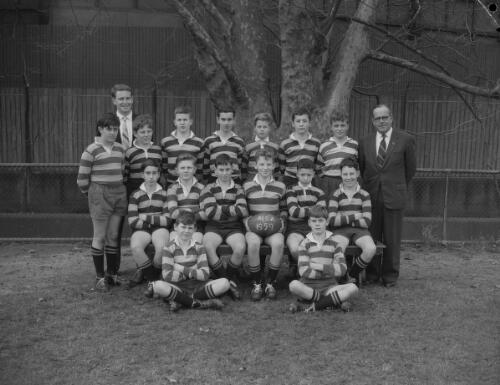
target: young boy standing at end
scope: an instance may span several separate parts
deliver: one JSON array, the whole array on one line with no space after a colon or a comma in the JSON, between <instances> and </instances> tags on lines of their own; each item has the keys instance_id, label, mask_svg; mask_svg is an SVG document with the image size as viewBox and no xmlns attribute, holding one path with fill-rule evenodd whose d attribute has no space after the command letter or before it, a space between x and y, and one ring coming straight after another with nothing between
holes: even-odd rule
<instances>
[{"instance_id":1,"label":"young boy standing at end","mask_svg":"<svg viewBox=\"0 0 500 385\"><path fill-rule=\"evenodd\" d=\"M372 213L371 199L369 193L362 189L358 183L359 171L358 161L348 158L343 160L340 166L342 182L338 189L333 194L329 202L329 207L328 222L334 234L334 238L344 252L351 240L362 249L362 254L354 259L349 275L359 284L358 279L360 272L366 268L373 258L376 252L376 246L368 229L371 223Z\"/></svg>"},{"instance_id":2,"label":"young boy standing at end","mask_svg":"<svg viewBox=\"0 0 500 385\"><path fill-rule=\"evenodd\" d=\"M207 185L202 192L200 206L208 218L205 229L203 241L207 254L209 264L214 274L219 278L226 277L230 283L230 294L235 299L240 299L241 295L236 284L238 273L246 248L244 229L242 219L248 216L247 202L242 187L234 182L232 178L232 160L227 154L221 154L215 160L215 172L218 178L215 182ZM223 241L232 248L232 254L225 270L221 259L217 254L217 249Z\"/></svg>"},{"instance_id":3,"label":"young boy standing at end","mask_svg":"<svg viewBox=\"0 0 500 385\"><path fill-rule=\"evenodd\" d=\"M281 142L280 147L280 159L284 160L282 166L283 181L287 187L297 184L297 164L300 159L309 159L315 163L317 158L318 152L321 142L317 139L309 132L311 115L307 109L302 108L295 111L292 115L292 123L293 133L286 139Z\"/></svg>"},{"instance_id":4,"label":"young boy standing at end","mask_svg":"<svg viewBox=\"0 0 500 385\"><path fill-rule=\"evenodd\" d=\"M127 191L127 196L129 197L131 193L138 189L144 183L143 172L143 162L148 159L150 159L161 162L161 148L152 142L153 130L153 120L151 116L147 114L136 116L133 122L133 130L135 138L131 147L126 150L125 157L125 175Z\"/></svg>"},{"instance_id":5,"label":"young boy standing at end","mask_svg":"<svg viewBox=\"0 0 500 385\"><path fill-rule=\"evenodd\" d=\"M130 243L133 258L139 271L141 272L140 276L149 281L156 279L157 273L161 268L162 249L169 242L169 233L167 229L169 223L167 201L167 193L158 182L160 175L160 162L148 159L142 164L143 183L140 187L130 195L128 210L129 217L128 222L133 232L131 236ZM152 242L155 250L153 261L151 261L145 252L145 248ZM137 284L138 282L130 281Z\"/></svg>"},{"instance_id":6,"label":"young boy standing at end","mask_svg":"<svg viewBox=\"0 0 500 385\"><path fill-rule=\"evenodd\" d=\"M304 307L291 303L289 311L294 312L300 311L309 312L323 310L329 307L340 307L350 298L357 294L358 288L355 284L351 283L339 285L337 279L345 275L347 268L345 258L341 248L333 238L333 234L326 230L328 214L326 208L319 206L314 206L310 209L308 221L311 231L301 243L299 247L298 268L301 279L290 282L289 287L291 293L304 300L312 302L309 306ZM343 308L348 309L346 303Z\"/></svg>"},{"instance_id":7,"label":"young boy standing at end","mask_svg":"<svg viewBox=\"0 0 500 385\"><path fill-rule=\"evenodd\" d=\"M286 198L288 213L288 222L286 234L286 243L290 253L289 258L290 269L289 274L293 279L297 278L297 263L298 259L299 245L310 231L308 223L309 213L310 208L316 205L326 208L326 198L324 192L311 184L314 174L315 165L310 159L302 159L298 161L297 172L298 183L287 190L286 194Z\"/></svg>"},{"instance_id":8,"label":"young boy standing at end","mask_svg":"<svg viewBox=\"0 0 500 385\"><path fill-rule=\"evenodd\" d=\"M358 155L358 142L347 136L349 128L347 116L334 114L330 120L332 136L327 142L322 143L319 150L317 164L317 171L319 178L319 186L325 193L329 199L333 193L337 189L341 182L341 176L340 165L343 159L349 158L353 158L357 159Z\"/></svg>"},{"instance_id":9,"label":"young boy standing at end","mask_svg":"<svg viewBox=\"0 0 500 385\"><path fill-rule=\"evenodd\" d=\"M201 181L202 175L203 153L202 149L203 145L203 139L197 137L191 129L193 122L192 111L190 107L186 106L175 107L174 114L174 121L175 130L168 136L161 140L162 160L162 169L163 175L166 180L166 188L175 183L178 178L176 170L177 157L181 154L186 153L193 155L196 159L196 167L195 174Z\"/></svg>"},{"instance_id":10,"label":"young boy standing at end","mask_svg":"<svg viewBox=\"0 0 500 385\"><path fill-rule=\"evenodd\" d=\"M145 295L152 298L155 293L170 302L170 309L175 312L180 307L205 309L209 308L216 309L222 309L225 304L217 298L229 290L229 281L223 277L209 282L209 267L204 247L193 239L196 226L195 216L192 212L182 211L176 219L175 229L177 236L163 249L162 266L162 275L163 279L149 283Z\"/></svg>"},{"instance_id":11,"label":"young boy standing at end","mask_svg":"<svg viewBox=\"0 0 500 385\"><path fill-rule=\"evenodd\" d=\"M277 155L279 152L279 145L270 141L270 134L271 128L275 128L274 122L270 113L257 113L254 118L254 126L255 140L245 146L243 166L242 172L244 180L253 179L257 172L256 167L255 153L259 150L264 149L272 149ZM280 165L283 161L279 158L278 161L273 172L273 177L277 180L281 180Z\"/></svg>"},{"instance_id":12,"label":"young boy standing at end","mask_svg":"<svg viewBox=\"0 0 500 385\"><path fill-rule=\"evenodd\" d=\"M253 286L251 293L252 300L257 301L261 299L264 294L269 299L276 299L276 280L281 263L284 247L284 238L283 231L285 226L287 215L285 196L286 188L282 182L274 180L272 175L275 165L275 154L267 149L260 150L255 154L257 174L252 180L247 181L244 185L244 189L250 216L262 213L273 214L280 216L282 224L280 231L263 238L250 230L247 223L250 217L245 220L248 259L248 263ZM263 241L271 247L271 255L269 259L267 275L263 280L261 275L260 256L260 247Z\"/></svg>"},{"instance_id":13,"label":"young boy standing at end","mask_svg":"<svg viewBox=\"0 0 500 385\"><path fill-rule=\"evenodd\" d=\"M203 173L205 184L212 183L217 179L215 172L215 160L217 156L223 153L229 155L233 160L233 173L232 177L236 183L241 184L241 177L242 161L244 154L245 141L233 131L235 123L235 111L231 108L217 111L217 122L219 126L219 130L205 139L203 150L204 154L203 169Z\"/></svg>"},{"instance_id":14,"label":"young boy standing at end","mask_svg":"<svg viewBox=\"0 0 500 385\"><path fill-rule=\"evenodd\" d=\"M82 154L77 179L77 183L81 191L88 196L89 210L93 226L93 237L91 251L96 273L95 289L101 291L106 291L109 285L118 285L117 273L119 261L118 256L118 238L119 230L122 219L127 213L127 202L126 189L123 183L124 159L125 150L121 144L115 142L120 122L116 115L107 112L97 122L95 142L89 145ZM106 254L107 272L104 272L104 256Z\"/></svg>"}]
</instances>

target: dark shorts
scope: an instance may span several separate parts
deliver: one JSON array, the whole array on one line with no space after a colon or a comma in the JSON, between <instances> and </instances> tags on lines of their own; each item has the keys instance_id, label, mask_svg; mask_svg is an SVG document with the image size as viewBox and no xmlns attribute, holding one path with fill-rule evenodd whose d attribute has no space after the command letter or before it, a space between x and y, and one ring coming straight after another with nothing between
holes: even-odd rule
<instances>
[{"instance_id":1,"label":"dark shorts","mask_svg":"<svg viewBox=\"0 0 500 385\"><path fill-rule=\"evenodd\" d=\"M103 220L107 219L113 215L124 216L127 214L128 203L127 202L126 187L122 184L112 185L108 185L93 183L91 183L89 189L88 196L89 210L91 218L97 220Z\"/></svg>"},{"instance_id":2,"label":"dark shorts","mask_svg":"<svg viewBox=\"0 0 500 385\"><path fill-rule=\"evenodd\" d=\"M307 222L297 222L287 221L286 235L287 238L290 234L295 233L299 234L306 238L307 234L311 232L311 230Z\"/></svg>"},{"instance_id":3,"label":"dark shorts","mask_svg":"<svg viewBox=\"0 0 500 385\"><path fill-rule=\"evenodd\" d=\"M196 289L204 287L204 286L210 282L210 280L204 281L200 281L192 279L189 279L184 281L178 282L167 282L170 284L175 286L183 292L187 294L192 294Z\"/></svg>"},{"instance_id":4,"label":"dark shorts","mask_svg":"<svg viewBox=\"0 0 500 385\"><path fill-rule=\"evenodd\" d=\"M335 278L321 279L313 279L301 278L300 281L301 282L307 286L313 289L317 290L322 294L327 290L339 284Z\"/></svg>"},{"instance_id":5,"label":"dark shorts","mask_svg":"<svg viewBox=\"0 0 500 385\"><path fill-rule=\"evenodd\" d=\"M241 234L244 236L245 232L243 224L239 221L234 221L230 222L210 222L206 224L204 233L212 232L218 234L222 239L224 243L228 237L234 234Z\"/></svg>"},{"instance_id":6,"label":"dark shorts","mask_svg":"<svg viewBox=\"0 0 500 385\"><path fill-rule=\"evenodd\" d=\"M148 228L138 229L133 230L133 233L140 231L146 232L150 234L151 235L157 230L162 229L166 229L164 230L168 231L166 227L156 226L149 226Z\"/></svg>"},{"instance_id":7,"label":"dark shorts","mask_svg":"<svg viewBox=\"0 0 500 385\"><path fill-rule=\"evenodd\" d=\"M341 228L337 228L333 230L333 235L338 235L342 236L346 238L350 241L354 242L360 238L364 236L371 236L370 232L367 229L355 227L343 227Z\"/></svg>"}]
</instances>

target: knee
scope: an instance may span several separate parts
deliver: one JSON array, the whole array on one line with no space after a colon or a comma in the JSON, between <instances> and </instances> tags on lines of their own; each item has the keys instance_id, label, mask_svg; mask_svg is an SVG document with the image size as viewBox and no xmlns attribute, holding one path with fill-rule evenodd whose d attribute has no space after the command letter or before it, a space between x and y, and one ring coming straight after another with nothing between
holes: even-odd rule
<instances>
[{"instance_id":1,"label":"knee","mask_svg":"<svg viewBox=\"0 0 500 385\"><path fill-rule=\"evenodd\" d=\"M297 280L294 280L289 283L289 289L291 293L298 295L300 291L301 283L301 282Z\"/></svg>"},{"instance_id":2,"label":"knee","mask_svg":"<svg viewBox=\"0 0 500 385\"><path fill-rule=\"evenodd\" d=\"M365 252L366 256L370 258L370 261L376 253L376 251L377 249L375 244L371 244L365 248Z\"/></svg>"}]
</instances>

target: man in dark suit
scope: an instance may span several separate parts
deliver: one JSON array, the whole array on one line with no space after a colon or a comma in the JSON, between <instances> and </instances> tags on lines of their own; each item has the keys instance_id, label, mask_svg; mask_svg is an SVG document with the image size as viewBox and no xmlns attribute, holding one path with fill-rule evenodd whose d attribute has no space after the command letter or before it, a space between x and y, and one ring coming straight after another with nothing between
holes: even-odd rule
<instances>
[{"instance_id":1,"label":"man in dark suit","mask_svg":"<svg viewBox=\"0 0 500 385\"><path fill-rule=\"evenodd\" d=\"M381 270L374 259L366 270L367 281L377 281L381 278L383 284L387 287L394 286L399 276L400 264L400 246L402 231L403 212L407 199L408 185L415 174L416 170L415 139L412 135L392 127L393 119L390 109L385 105L378 105L373 109L372 122L376 132L364 137L359 144L359 160L363 186L371 194L372 208L372 223L370 229L373 238L386 244L383 256Z\"/></svg>"}]
</instances>

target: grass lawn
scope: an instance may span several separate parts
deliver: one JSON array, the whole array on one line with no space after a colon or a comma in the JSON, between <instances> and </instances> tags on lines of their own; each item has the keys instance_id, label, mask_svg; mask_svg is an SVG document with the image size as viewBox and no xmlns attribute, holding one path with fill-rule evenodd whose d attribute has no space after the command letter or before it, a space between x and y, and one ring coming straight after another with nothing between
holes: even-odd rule
<instances>
[{"instance_id":1,"label":"grass lawn","mask_svg":"<svg viewBox=\"0 0 500 385\"><path fill-rule=\"evenodd\" d=\"M123 286L105 294L92 292L93 268L86 244L36 244L2 243L0 249L0 384L65 384L317 384L500 384L500 253L494 249L427 247L404 246L400 281L397 287L389 289L378 286L363 287L350 312L328 311L309 314L289 314L287 308L294 298L283 289L276 301L249 302L248 290L242 303L224 299L227 305L223 311L182 310L172 314L162 301L143 298L141 286L128 291ZM129 249L124 249L123 276L131 276L134 271Z\"/></svg>"}]
</instances>

